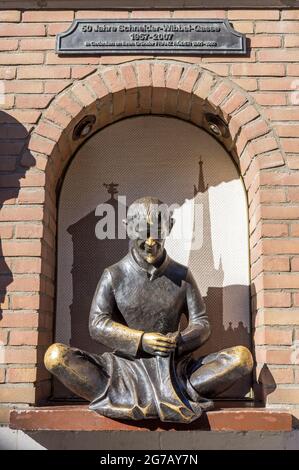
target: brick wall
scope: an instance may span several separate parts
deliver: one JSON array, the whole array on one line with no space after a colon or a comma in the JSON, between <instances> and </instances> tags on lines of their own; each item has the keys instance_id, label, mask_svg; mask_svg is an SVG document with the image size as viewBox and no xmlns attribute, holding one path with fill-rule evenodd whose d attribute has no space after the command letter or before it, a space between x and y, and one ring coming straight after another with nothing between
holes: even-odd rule
<instances>
[{"instance_id":1,"label":"brick wall","mask_svg":"<svg viewBox=\"0 0 299 470\"><path fill-rule=\"evenodd\" d=\"M299 119L299 10L269 10L247 10L103 11L0 11L0 93L1 103L0 192L1 196L0 231L2 242L1 274L2 310L0 341L0 421L7 419L9 406L38 403L50 394L50 379L42 364L44 350L52 342L55 281L56 185L67 162L77 145L70 138L74 126L86 113L97 114L97 129L126 115L142 113L167 113L203 125L202 105L222 117L229 124L230 138L223 141L240 167L248 194L249 210L252 286L252 310L257 378L263 386L262 395L268 406L291 406L299 418ZM112 56L59 58L54 51L56 34L66 30L74 18L228 18L236 30L245 33L251 40L250 57L127 57Z\"/></svg>"}]
</instances>

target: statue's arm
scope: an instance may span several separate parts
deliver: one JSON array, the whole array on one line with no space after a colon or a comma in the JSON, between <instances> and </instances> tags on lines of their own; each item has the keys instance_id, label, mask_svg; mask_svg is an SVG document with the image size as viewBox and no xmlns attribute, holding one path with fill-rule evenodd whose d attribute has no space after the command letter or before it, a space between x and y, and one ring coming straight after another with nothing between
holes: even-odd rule
<instances>
[{"instance_id":1,"label":"statue's arm","mask_svg":"<svg viewBox=\"0 0 299 470\"><path fill-rule=\"evenodd\" d=\"M89 319L89 331L92 339L113 349L127 354L131 356L136 356L143 333L143 331L133 329L112 320L112 315L116 307L116 303L112 283L112 279L109 270L105 269L97 286L92 302Z\"/></svg>"},{"instance_id":2,"label":"statue's arm","mask_svg":"<svg viewBox=\"0 0 299 470\"><path fill-rule=\"evenodd\" d=\"M186 280L186 303L188 311L188 319L189 317L188 325L180 334L180 338L178 346L178 350L179 354L183 354L194 351L207 341L211 332L205 305L198 287L189 269Z\"/></svg>"}]
</instances>

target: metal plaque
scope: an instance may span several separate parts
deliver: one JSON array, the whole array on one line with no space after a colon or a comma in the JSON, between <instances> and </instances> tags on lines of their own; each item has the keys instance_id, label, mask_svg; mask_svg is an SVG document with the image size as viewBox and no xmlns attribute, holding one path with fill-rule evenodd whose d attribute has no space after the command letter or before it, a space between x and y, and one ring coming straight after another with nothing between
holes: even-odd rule
<instances>
[{"instance_id":1,"label":"metal plaque","mask_svg":"<svg viewBox=\"0 0 299 470\"><path fill-rule=\"evenodd\" d=\"M58 54L78 54L99 55L110 54L135 54L200 55L224 54L231 55L246 55L246 37L233 29L227 20L183 20L75 20L67 31L57 35L56 50Z\"/></svg>"}]
</instances>

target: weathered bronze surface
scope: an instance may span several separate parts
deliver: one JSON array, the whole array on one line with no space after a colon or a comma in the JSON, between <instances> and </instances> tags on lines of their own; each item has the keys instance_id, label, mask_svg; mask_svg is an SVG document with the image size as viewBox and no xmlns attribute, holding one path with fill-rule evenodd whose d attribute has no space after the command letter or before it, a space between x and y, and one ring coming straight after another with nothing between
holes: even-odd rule
<instances>
[{"instance_id":1,"label":"weathered bronze surface","mask_svg":"<svg viewBox=\"0 0 299 470\"><path fill-rule=\"evenodd\" d=\"M251 372L253 363L251 353L243 346L235 346L195 360L191 354L209 339L210 327L202 297L189 269L171 259L164 248L165 239L171 228L171 214L155 210L161 202L154 198L142 198L129 207L127 220L129 236L133 239L129 253L117 263L105 269L99 282L91 306L89 323L90 333L93 339L114 350L100 355L90 353L58 343L51 345L45 354L45 365L62 383L75 393L91 402L90 408L107 417L125 419L159 418L163 421L188 423L198 418L203 412L214 407L211 399L226 390L240 378ZM180 332L180 321L184 312L188 318L188 326Z\"/></svg>"},{"instance_id":2,"label":"weathered bronze surface","mask_svg":"<svg viewBox=\"0 0 299 470\"><path fill-rule=\"evenodd\" d=\"M129 20L118 19L80 20L76 19L68 30L57 35L56 52L60 54L141 54L183 54L200 55L223 54L242 55L246 54L246 37L241 33L235 31L226 19L153 19L149 20L137 19Z\"/></svg>"}]
</instances>

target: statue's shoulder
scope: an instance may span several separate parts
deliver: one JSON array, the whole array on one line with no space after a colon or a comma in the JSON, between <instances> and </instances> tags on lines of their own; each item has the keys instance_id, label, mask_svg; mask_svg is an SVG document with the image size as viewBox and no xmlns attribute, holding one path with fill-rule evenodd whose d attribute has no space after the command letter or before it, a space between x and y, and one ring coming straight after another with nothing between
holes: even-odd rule
<instances>
[{"instance_id":1,"label":"statue's shoulder","mask_svg":"<svg viewBox=\"0 0 299 470\"><path fill-rule=\"evenodd\" d=\"M172 275L175 275L176 279L180 280L181 281L187 281L189 277L189 270L188 266L182 264L176 261L170 257L168 255L169 263L168 261L167 271L172 273Z\"/></svg>"}]
</instances>

